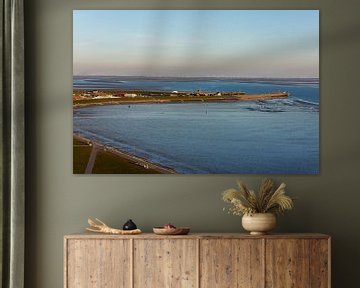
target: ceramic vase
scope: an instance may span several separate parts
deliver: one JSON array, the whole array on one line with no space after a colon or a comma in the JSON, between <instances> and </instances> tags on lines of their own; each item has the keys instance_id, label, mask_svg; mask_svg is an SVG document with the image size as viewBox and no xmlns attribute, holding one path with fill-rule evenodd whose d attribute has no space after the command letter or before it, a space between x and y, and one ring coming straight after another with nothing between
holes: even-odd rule
<instances>
[{"instance_id":1,"label":"ceramic vase","mask_svg":"<svg viewBox=\"0 0 360 288\"><path fill-rule=\"evenodd\" d=\"M276 218L274 214L272 213L254 213L256 214L248 215L243 215L242 220L242 225L245 230L249 231L251 235L262 235L275 228L276 224Z\"/></svg>"}]
</instances>

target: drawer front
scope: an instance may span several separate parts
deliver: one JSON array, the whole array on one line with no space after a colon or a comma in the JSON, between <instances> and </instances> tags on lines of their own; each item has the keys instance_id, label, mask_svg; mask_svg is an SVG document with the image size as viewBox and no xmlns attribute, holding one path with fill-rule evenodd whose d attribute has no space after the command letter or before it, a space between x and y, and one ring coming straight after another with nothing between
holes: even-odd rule
<instances>
[{"instance_id":1,"label":"drawer front","mask_svg":"<svg viewBox=\"0 0 360 288\"><path fill-rule=\"evenodd\" d=\"M198 240L194 239L168 239L156 239L134 240L134 288L193 288L197 287L198 271L197 265L198 261L197 248Z\"/></svg>"},{"instance_id":2,"label":"drawer front","mask_svg":"<svg viewBox=\"0 0 360 288\"><path fill-rule=\"evenodd\" d=\"M65 288L72 288L127 288L131 287L131 246L130 240L99 240L91 239L87 240L79 239L69 239L67 242L66 256L67 260L67 266L65 278Z\"/></svg>"},{"instance_id":3,"label":"drawer front","mask_svg":"<svg viewBox=\"0 0 360 288\"><path fill-rule=\"evenodd\" d=\"M302 288L306 287L313 288L322 288L329 287L329 260L329 248L327 239L273 239L275 240L266 239L266 288L285 288L289 287L298 288Z\"/></svg>"},{"instance_id":4,"label":"drawer front","mask_svg":"<svg viewBox=\"0 0 360 288\"><path fill-rule=\"evenodd\" d=\"M200 241L200 287L225 288L234 288L238 287L251 288L256 288L263 287L264 283L263 242L259 239L205 239Z\"/></svg>"},{"instance_id":5,"label":"drawer front","mask_svg":"<svg viewBox=\"0 0 360 288\"><path fill-rule=\"evenodd\" d=\"M326 288L330 287L331 280L330 278L331 264L330 257L331 253L330 248L330 240L322 239L314 239L310 241L310 288Z\"/></svg>"}]
</instances>

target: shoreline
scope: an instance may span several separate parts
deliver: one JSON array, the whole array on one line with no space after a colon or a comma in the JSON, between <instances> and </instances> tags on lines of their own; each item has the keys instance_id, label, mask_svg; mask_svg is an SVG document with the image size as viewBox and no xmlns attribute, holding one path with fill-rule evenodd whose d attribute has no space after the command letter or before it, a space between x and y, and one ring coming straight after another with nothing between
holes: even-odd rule
<instances>
[{"instance_id":1,"label":"shoreline","mask_svg":"<svg viewBox=\"0 0 360 288\"><path fill-rule=\"evenodd\" d=\"M290 94L286 92L272 92L274 93L250 94L242 94L227 96L180 96L150 97L146 98L144 97L135 99L133 98L120 98L112 97L114 98L107 97L109 98L93 99L95 98L73 100L73 108L78 108L90 106L117 105L123 105L146 104L166 104L189 103L217 103L230 102L253 101L260 101L276 99L287 98Z\"/></svg>"},{"instance_id":2,"label":"shoreline","mask_svg":"<svg viewBox=\"0 0 360 288\"><path fill-rule=\"evenodd\" d=\"M137 156L114 147L105 145L97 141L91 140L78 133L73 133L73 139L83 142L92 144L92 146L96 146L99 150L110 153L112 155L129 161L134 164L147 169L151 169L156 171L162 174L178 174L174 169L151 162L144 158ZM125 174L127 173L122 173Z\"/></svg>"}]
</instances>

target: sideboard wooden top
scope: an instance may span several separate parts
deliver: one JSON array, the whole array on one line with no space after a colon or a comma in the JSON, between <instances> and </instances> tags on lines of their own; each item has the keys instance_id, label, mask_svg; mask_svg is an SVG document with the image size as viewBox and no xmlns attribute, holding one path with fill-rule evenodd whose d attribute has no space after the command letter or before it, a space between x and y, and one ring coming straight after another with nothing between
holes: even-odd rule
<instances>
[{"instance_id":1,"label":"sideboard wooden top","mask_svg":"<svg viewBox=\"0 0 360 288\"><path fill-rule=\"evenodd\" d=\"M63 236L66 239L162 239L166 238L167 239L171 238L178 239L210 239L208 238L235 239L247 238L256 239L328 239L331 237L328 235L317 233L296 233L278 234L256 235L252 235L244 233L191 233L187 235L157 235L153 233L144 233L136 235L113 235L97 233L89 233L85 232L83 233L71 234Z\"/></svg>"}]
</instances>

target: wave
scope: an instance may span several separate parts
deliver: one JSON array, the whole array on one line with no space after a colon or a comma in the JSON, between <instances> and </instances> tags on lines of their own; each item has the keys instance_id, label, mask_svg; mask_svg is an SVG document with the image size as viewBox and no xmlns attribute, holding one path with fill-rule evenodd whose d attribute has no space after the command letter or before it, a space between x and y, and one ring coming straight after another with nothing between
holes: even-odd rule
<instances>
[{"instance_id":1,"label":"wave","mask_svg":"<svg viewBox=\"0 0 360 288\"><path fill-rule=\"evenodd\" d=\"M319 103L314 102L305 100L298 98L293 99L285 99L267 100L263 100L257 101L247 105L245 109L250 111L269 112L274 112L272 113L281 112L294 112L298 111L309 112L319 112Z\"/></svg>"},{"instance_id":2,"label":"wave","mask_svg":"<svg viewBox=\"0 0 360 288\"><path fill-rule=\"evenodd\" d=\"M303 105L312 106L314 106L319 107L319 103L314 102L301 99L298 99L294 100L294 101Z\"/></svg>"}]
</instances>

